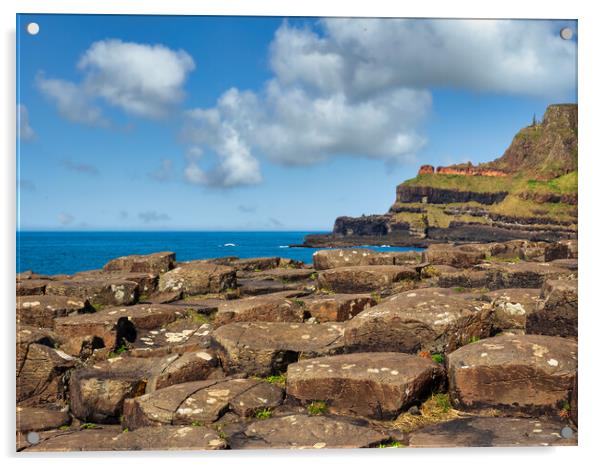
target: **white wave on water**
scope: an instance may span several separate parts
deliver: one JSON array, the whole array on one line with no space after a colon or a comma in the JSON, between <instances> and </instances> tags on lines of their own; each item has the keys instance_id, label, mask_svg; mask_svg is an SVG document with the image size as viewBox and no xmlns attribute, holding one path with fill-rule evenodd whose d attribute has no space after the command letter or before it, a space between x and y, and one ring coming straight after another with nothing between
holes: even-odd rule
<instances>
[{"instance_id":1,"label":"white wave on water","mask_svg":"<svg viewBox=\"0 0 602 466\"><path fill-rule=\"evenodd\" d=\"M289 248L289 246L285 245L281 245L277 247L281 248Z\"/></svg>"},{"instance_id":2,"label":"white wave on water","mask_svg":"<svg viewBox=\"0 0 602 466\"><path fill-rule=\"evenodd\" d=\"M388 245L382 245L379 247L384 248L389 248L392 246Z\"/></svg>"},{"instance_id":3,"label":"white wave on water","mask_svg":"<svg viewBox=\"0 0 602 466\"><path fill-rule=\"evenodd\" d=\"M237 246L236 244L232 243L226 243L222 246L227 247L233 247Z\"/></svg>"}]
</instances>

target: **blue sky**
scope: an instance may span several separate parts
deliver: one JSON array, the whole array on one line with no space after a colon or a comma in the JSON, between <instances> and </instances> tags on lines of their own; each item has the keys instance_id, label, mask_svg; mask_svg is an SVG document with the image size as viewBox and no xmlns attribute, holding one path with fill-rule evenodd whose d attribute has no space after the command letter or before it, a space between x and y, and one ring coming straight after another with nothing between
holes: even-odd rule
<instances>
[{"instance_id":1,"label":"blue sky","mask_svg":"<svg viewBox=\"0 0 602 466\"><path fill-rule=\"evenodd\" d=\"M337 216L385 212L393 202L396 184L414 176L420 164L442 165L466 161L483 162L501 155L518 129L529 124L534 113L540 118L549 103L576 102L576 40L563 41L557 32L568 25L576 32L576 21L490 21L358 20L298 18L22 15L17 18L19 138L18 142L19 218L21 230L329 230ZM34 36L26 34L25 24L39 22L41 32Z\"/></svg>"}]
</instances>

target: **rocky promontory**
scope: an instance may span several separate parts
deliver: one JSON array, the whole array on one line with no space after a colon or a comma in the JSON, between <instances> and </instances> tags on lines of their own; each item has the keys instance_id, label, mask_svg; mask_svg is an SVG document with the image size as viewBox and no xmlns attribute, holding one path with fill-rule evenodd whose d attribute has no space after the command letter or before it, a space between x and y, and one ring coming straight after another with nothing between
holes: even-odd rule
<instances>
[{"instance_id":1,"label":"rocky promontory","mask_svg":"<svg viewBox=\"0 0 602 466\"><path fill-rule=\"evenodd\" d=\"M577 237L577 134L578 124L576 104L556 104L548 107L542 120L520 130L504 154L496 160L478 165L468 163L436 168L430 165L422 165L417 176L397 186L395 202L386 214L355 217L337 217L331 234L306 236L303 247L342 247L360 245L424 246L432 243L447 242L465 243L472 242L506 241L516 239L539 241L555 241Z\"/></svg>"},{"instance_id":2,"label":"rocky promontory","mask_svg":"<svg viewBox=\"0 0 602 466\"><path fill-rule=\"evenodd\" d=\"M508 242L462 245L438 244L420 252L378 252L365 249L331 249L315 252L312 265L278 257L243 259L234 257L178 262L173 252L121 257L99 269L68 275L41 275L30 271L16 274L16 447L18 451L179 450L283 448L353 448L576 445L577 441L577 241L569 240L547 243L517 240Z\"/></svg>"}]
</instances>

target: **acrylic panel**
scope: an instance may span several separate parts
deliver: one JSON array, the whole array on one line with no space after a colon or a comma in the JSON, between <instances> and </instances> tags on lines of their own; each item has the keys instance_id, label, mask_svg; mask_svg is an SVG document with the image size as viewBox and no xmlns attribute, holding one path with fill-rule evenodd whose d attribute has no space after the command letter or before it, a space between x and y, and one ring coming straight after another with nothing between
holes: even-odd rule
<instances>
[{"instance_id":1,"label":"acrylic panel","mask_svg":"<svg viewBox=\"0 0 602 466\"><path fill-rule=\"evenodd\" d=\"M578 125L576 20L522 20L17 14L17 84L16 445L17 451L190 450L560 446L577 444Z\"/></svg>"}]
</instances>

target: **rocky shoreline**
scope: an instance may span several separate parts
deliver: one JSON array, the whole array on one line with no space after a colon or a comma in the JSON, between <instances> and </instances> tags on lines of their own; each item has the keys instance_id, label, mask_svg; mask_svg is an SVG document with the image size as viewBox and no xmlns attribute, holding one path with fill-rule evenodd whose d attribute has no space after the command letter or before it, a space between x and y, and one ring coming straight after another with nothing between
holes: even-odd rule
<instances>
[{"instance_id":1,"label":"rocky shoreline","mask_svg":"<svg viewBox=\"0 0 602 466\"><path fill-rule=\"evenodd\" d=\"M577 439L577 243L574 239L548 243L521 241L466 245L432 244L423 252L378 252L361 249L322 250L314 253L312 266L277 257L246 259L230 258L178 262L171 252L116 258L100 269L71 275L45 276L31 272L17 273L17 443L17 451L88 451L95 450L415 447L576 445Z\"/></svg>"},{"instance_id":2,"label":"rocky shoreline","mask_svg":"<svg viewBox=\"0 0 602 466\"><path fill-rule=\"evenodd\" d=\"M518 239L553 242L577 237L578 196L577 183L577 104L556 104L548 107L542 120L520 130L502 156L495 160L475 166L469 163L436 168L430 165L420 167L417 176L397 186L395 200L387 213L357 217L341 216L336 219L332 233L308 235L301 246L310 247L344 247L364 245L422 246L446 242L463 243L498 242Z\"/></svg>"}]
</instances>

